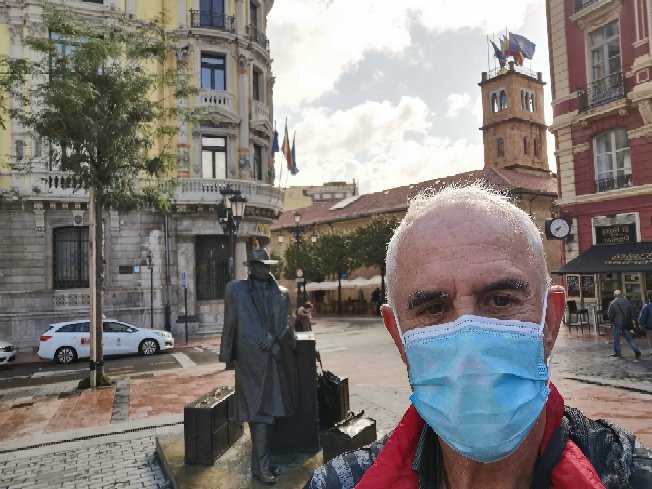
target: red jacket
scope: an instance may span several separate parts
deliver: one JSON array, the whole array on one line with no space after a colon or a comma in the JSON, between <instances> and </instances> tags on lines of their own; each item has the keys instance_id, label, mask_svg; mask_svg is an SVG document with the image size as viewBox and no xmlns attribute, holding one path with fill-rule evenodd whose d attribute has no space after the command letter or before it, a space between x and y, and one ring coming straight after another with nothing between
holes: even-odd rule
<instances>
[{"instance_id":1,"label":"red jacket","mask_svg":"<svg viewBox=\"0 0 652 489\"><path fill-rule=\"evenodd\" d=\"M418 475L413 470L412 466L419 438L424 422L414 407L411 405L385 444L374 464L366 472L355 489L376 489L388 487L395 489L418 489L419 485ZM551 489L605 489L594 468L575 443L569 439L564 448L559 462L553 470ZM540 454L544 451L550 439L561 423L565 402L555 387L550 383L551 392L546 405L546 424L540 448Z\"/></svg>"}]
</instances>

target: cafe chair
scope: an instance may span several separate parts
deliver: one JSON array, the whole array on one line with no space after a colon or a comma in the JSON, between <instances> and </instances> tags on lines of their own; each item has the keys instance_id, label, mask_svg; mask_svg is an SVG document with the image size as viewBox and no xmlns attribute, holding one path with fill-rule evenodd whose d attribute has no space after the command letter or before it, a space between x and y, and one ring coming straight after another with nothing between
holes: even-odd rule
<instances>
[{"instance_id":1,"label":"cafe chair","mask_svg":"<svg viewBox=\"0 0 652 489\"><path fill-rule=\"evenodd\" d=\"M568 321L569 333L573 325L577 328L581 328L582 335L583 333L583 328L585 323L589 329L589 322L588 309L584 308L582 309L578 309L576 300L566 300L568 312ZM573 322L573 316L575 316L575 322Z\"/></svg>"}]
</instances>

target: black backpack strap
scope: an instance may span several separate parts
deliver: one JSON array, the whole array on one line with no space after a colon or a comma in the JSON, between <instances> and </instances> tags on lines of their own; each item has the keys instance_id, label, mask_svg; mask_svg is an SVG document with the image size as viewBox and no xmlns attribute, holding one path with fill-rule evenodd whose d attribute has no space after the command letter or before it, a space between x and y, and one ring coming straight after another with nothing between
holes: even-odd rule
<instances>
[{"instance_id":1,"label":"black backpack strap","mask_svg":"<svg viewBox=\"0 0 652 489\"><path fill-rule=\"evenodd\" d=\"M550 489L552 478L552 471L559 462L561 455L568 440L568 433L564 428L562 423L554 433L549 441L543 454L539 456L534 471L531 489Z\"/></svg>"}]
</instances>

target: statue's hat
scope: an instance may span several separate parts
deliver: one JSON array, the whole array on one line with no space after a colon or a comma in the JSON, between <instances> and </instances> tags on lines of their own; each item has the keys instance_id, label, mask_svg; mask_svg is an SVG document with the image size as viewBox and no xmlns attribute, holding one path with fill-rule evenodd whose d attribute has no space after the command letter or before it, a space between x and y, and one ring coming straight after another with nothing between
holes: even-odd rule
<instances>
[{"instance_id":1,"label":"statue's hat","mask_svg":"<svg viewBox=\"0 0 652 489\"><path fill-rule=\"evenodd\" d=\"M274 260L270 259L269 255L266 249L253 249L249 255L247 261L243 262L246 266L254 262L258 262L267 265L273 265L278 263L278 260Z\"/></svg>"}]
</instances>

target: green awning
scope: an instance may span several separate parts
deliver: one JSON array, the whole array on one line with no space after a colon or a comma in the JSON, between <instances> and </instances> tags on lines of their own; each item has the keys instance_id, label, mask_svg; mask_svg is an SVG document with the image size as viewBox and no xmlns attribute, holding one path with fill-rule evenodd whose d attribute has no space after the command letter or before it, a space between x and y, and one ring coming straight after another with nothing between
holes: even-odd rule
<instances>
[{"instance_id":1,"label":"green awning","mask_svg":"<svg viewBox=\"0 0 652 489\"><path fill-rule=\"evenodd\" d=\"M652 242L638 242L636 243L627 243L603 245L595 245L557 270L552 272L556 274L585 274L629 272L652 272Z\"/></svg>"}]
</instances>

